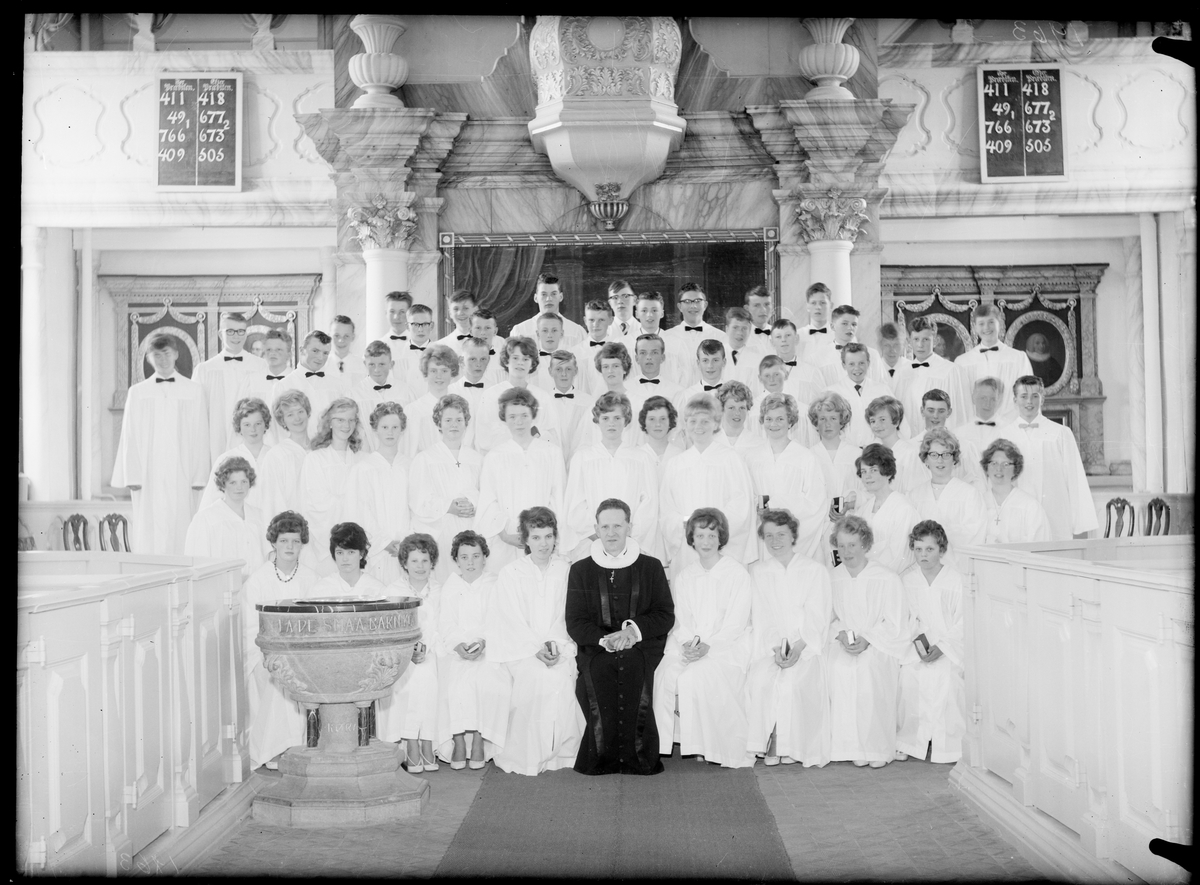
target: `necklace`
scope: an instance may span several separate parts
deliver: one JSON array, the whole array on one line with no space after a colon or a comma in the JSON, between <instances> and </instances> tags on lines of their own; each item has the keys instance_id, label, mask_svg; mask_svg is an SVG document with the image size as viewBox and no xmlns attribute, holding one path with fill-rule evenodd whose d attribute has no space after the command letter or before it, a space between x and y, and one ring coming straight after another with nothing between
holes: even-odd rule
<instances>
[{"instance_id":1,"label":"necklace","mask_svg":"<svg viewBox=\"0 0 1200 885\"><path fill-rule=\"evenodd\" d=\"M299 563L298 562L291 575L286 578L285 579L280 571L279 571L277 562L272 562L278 580L282 583L288 583L292 581L298 572Z\"/></svg>"}]
</instances>

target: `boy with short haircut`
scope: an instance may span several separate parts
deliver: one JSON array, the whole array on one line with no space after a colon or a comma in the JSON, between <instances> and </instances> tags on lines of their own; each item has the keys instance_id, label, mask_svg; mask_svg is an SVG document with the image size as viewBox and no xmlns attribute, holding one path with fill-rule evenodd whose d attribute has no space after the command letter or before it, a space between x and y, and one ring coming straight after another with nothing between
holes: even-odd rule
<instances>
[{"instance_id":1,"label":"boy with short haircut","mask_svg":"<svg viewBox=\"0 0 1200 885\"><path fill-rule=\"evenodd\" d=\"M899 386L911 371L910 361L905 359L905 342L901 335L900 325L893 322L885 322L879 327L877 335L882 362L880 366L883 381L895 393Z\"/></svg>"},{"instance_id":2,"label":"boy with short haircut","mask_svg":"<svg viewBox=\"0 0 1200 885\"><path fill-rule=\"evenodd\" d=\"M830 312L833 305L833 296L828 286L821 282L815 282L806 289L806 307L809 321L797 330L801 341L799 349L802 359L815 367L823 363L825 349L832 349L832 337L829 327Z\"/></svg>"},{"instance_id":3,"label":"boy with short haircut","mask_svg":"<svg viewBox=\"0 0 1200 885\"><path fill-rule=\"evenodd\" d=\"M950 396L946 391L935 388L925 392L922 396L918 416L909 427L915 426L919 419L921 425L911 437L900 441L894 448L898 473L894 484L904 493L931 479L930 471L920 457L920 446L925 434L930 430L939 429L952 430L954 411ZM979 463L981 451L960 439L960 460L954 469L953 476L982 490L986 484Z\"/></svg>"},{"instance_id":4,"label":"boy with short haircut","mask_svg":"<svg viewBox=\"0 0 1200 885\"><path fill-rule=\"evenodd\" d=\"M233 445L232 415L239 390L252 378L265 374L266 361L244 350L249 324L247 318L241 313L223 312L220 319L221 350L214 356L194 367L192 381L200 385L204 392L209 440L210 464L214 461Z\"/></svg>"},{"instance_id":5,"label":"boy with short haircut","mask_svg":"<svg viewBox=\"0 0 1200 885\"><path fill-rule=\"evenodd\" d=\"M449 334L440 339L436 343L451 347L459 357L463 357L463 342L471 336L471 319L476 309L477 305L474 293L465 289L456 289L447 299L447 310L454 323L455 327Z\"/></svg>"},{"instance_id":6,"label":"boy with short haircut","mask_svg":"<svg viewBox=\"0 0 1200 885\"><path fill-rule=\"evenodd\" d=\"M284 389L281 385L289 370L292 347L292 338L282 329L269 329L263 340L263 357L267 364L265 372L247 376L243 381L238 393L235 403L245 398L257 398L266 403L274 403L275 399ZM274 445L288 434L273 421L264 438L268 444Z\"/></svg>"},{"instance_id":7,"label":"boy with short haircut","mask_svg":"<svg viewBox=\"0 0 1200 885\"><path fill-rule=\"evenodd\" d=\"M768 354L759 361L757 380L752 389L755 401L746 420L748 429L756 434L766 436L760 420L760 408L764 397L771 394L790 395L795 400L801 419L790 430L789 437L805 447L815 444L819 440L815 430L807 418L808 407L818 392L810 385L801 383L796 377L797 371L786 366L782 358L774 354Z\"/></svg>"},{"instance_id":8,"label":"boy with short haircut","mask_svg":"<svg viewBox=\"0 0 1200 885\"><path fill-rule=\"evenodd\" d=\"M984 377L977 380L972 388L971 405L973 417L960 423L954 432L964 446L969 444L981 453L999 436L996 414L1004 394L1002 384L998 378Z\"/></svg>"},{"instance_id":9,"label":"boy with short haircut","mask_svg":"<svg viewBox=\"0 0 1200 885\"><path fill-rule=\"evenodd\" d=\"M865 345L850 342L843 346L840 353L843 371L842 378L827 388L843 397L851 408L852 417L845 430L845 439L855 445L864 446L872 441L873 436L866 418L866 407L874 399L881 396L890 396L890 389L880 381L871 379L868 374L872 356Z\"/></svg>"},{"instance_id":10,"label":"boy with short haircut","mask_svg":"<svg viewBox=\"0 0 1200 885\"><path fill-rule=\"evenodd\" d=\"M641 334L633 342L633 354L637 368L635 381L631 374L630 385L644 392L643 400L651 395L661 395L672 401L683 389L665 373L666 363L665 343L658 334Z\"/></svg>"},{"instance_id":11,"label":"boy with short haircut","mask_svg":"<svg viewBox=\"0 0 1200 885\"><path fill-rule=\"evenodd\" d=\"M592 300L585 305L585 325L588 333L585 341L569 349L575 354L581 369L577 383L585 392L594 397L603 391L605 387L595 366L595 360L598 353L608 342L608 334L614 318L612 309L606 301Z\"/></svg>"},{"instance_id":12,"label":"boy with short haircut","mask_svg":"<svg viewBox=\"0 0 1200 885\"><path fill-rule=\"evenodd\" d=\"M498 335L498 322L493 311L483 307L477 307L470 320L470 328L471 336L482 340L488 343L493 367L497 367L497 355L505 343L505 339Z\"/></svg>"},{"instance_id":13,"label":"boy with short haircut","mask_svg":"<svg viewBox=\"0 0 1200 885\"><path fill-rule=\"evenodd\" d=\"M608 286L608 302L614 314L614 320L607 333L607 340L625 343L624 339L638 326L634 317L634 309L636 302L636 296L631 285L626 280L616 280Z\"/></svg>"},{"instance_id":14,"label":"boy with short haircut","mask_svg":"<svg viewBox=\"0 0 1200 885\"><path fill-rule=\"evenodd\" d=\"M811 402L819 391L825 388L816 369L799 357L798 349L801 344L797 328L791 320L779 319L773 323L769 343L774 354L780 358L795 389L792 393L799 400ZM761 392L752 384L756 394Z\"/></svg>"},{"instance_id":15,"label":"boy with short haircut","mask_svg":"<svg viewBox=\"0 0 1200 885\"><path fill-rule=\"evenodd\" d=\"M530 377L530 383L539 389L549 391L554 387L554 382L549 373L550 359L553 353L561 347L572 349L563 344L564 332L563 317L556 313L545 313L537 317L535 328L537 338L539 363L537 371ZM581 379L577 377L576 384L583 391Z\"/></svg>"},{"instance_id":16,"label":"boy with short haircut","mask_svg":"<svg viewBox=\"0 0 1200 885\"><path fill-rule=\"evenodd\" d=\"M662 294L656 291L648 291L639 294L636 305L637 322L633 324L628 334L623 342L632 354L636 354L636 341L643 335L653 335L663 342L663 358L661 364L661 378L679 387L683 387L682 379L685 374L680 364L682 357L681 352L673 352L669 350L661 328L661 322L665 313L665 304Z\"/></svg>"},{"instance_id":17,"label":"boy with short haircut","mask_svg":"<svg viewBox=\"0 0 1200 885\"><path fill-rule=\"evenodd\" d=\"M669 353L694 354L702 341L714 340L727 345L727 336L719 329L702 320L708 303L706 296L697 283L689 282L680 287L677 303L682 319L681 323L661 333ZM686 388L698 382L699 378L698 366L690 358L688 363L678 366L681 373L678 382Z\"/></svg>"},{"instance_id":18,"label":"boy with short haircut","mask_svg":"<svg viewBox=\"0 0 1200 885\"><path fill-rule=\"evenodd\" d=\"M953 364L964 374L964 386L973 390L974 383L983 376L1000 378L1005 394L1001 399L996 418L999 425L1016 419L1017 411L1013 401L1008 394L1019 377L1034 374L1028 357L1024 351L1014 349L1000 339L1003 318L999 307L991 303L984 303L977 306L972 313L972 330L979 339L979 343L956 359Z\"/></svg>"},{"instance_id":19,"label":"boy with short haircut","mask_svg":"<svg viewBox=\"0 0 1200 885\"><path fill-rule=\"evenodd\" d=\"M737 380L751 387L758 360L769 352L769 339L756 341L752 332L754 326L750 314L746 308L733 306L725 311L725 329L729 344L729 356L732 363L728 372L729 380Z\"/></svg>"},{"instance_id":20,"label":"boy with short haircut","mask_svg":"<svg viewBox=\"0 0 1200 885\"><path fill-rule=\"evenodd\" d=\"M834 307L831 317L832 350L826 353L827 362L818 368L818 376L825 387L831 387L845 376L839 355L846 345L857 342L856 336L860 313L857 308L847 304ZM882 359L878 351L866 345L861 345L867 348L871 360L868 376L871 380L883 382L883 374L881 369Z\"/></svg>"},{"instance_id":21,"label":"boy with short haircut","mask_svg":"<svg viewBox=\"0 0 1200 885\"><path fill-rule=\"evenodd\" d=\"M481 454L485 454L512 437L500 416L499 401L505 392L514 388L528 389L541 407L538 415L534 417L534 434L561 448L564 444L554 408L544 408L553 398L549 391L530 385L541 362L537 343L531 338L515 336L508 339L499 353L499 365L505 374L504 379L485 389L481 398L478 418L473 414L471 423L475 425L475 447Z\"/></svg>"},{"instance_id":22,"label":"boy with short haircut","mask_svg":"<svg viewBox=\"0 0 1200 885\"><path fill-rule=\"evenodd\" d=\"M328 363L329 370L347 376L347 380L353 388L364 373L361 361L351 355L350 348L356 336L355 325L350 317L338 314L333 321L331 335L333 346Z\"/></svg>"},{"instance_id":23,"label":"boy with short haircut","mask_svg":"<svg viewBox=\"0 0 1200 885\"><path fill-rule=\"evenodd\" d=\"M393 356L395 360L400 356L400 348L407 346L408 340L408 324L407 311L414 303L411 294L405 291L393 291L385 294L385 308L389 331L387 338L388 343L393 349Z\"/></svg>"},{"instance_id":24,"label":"boy with short haircut","mask_svg":"<svg viewBox=\"0 0 1200 885\"><path fill-rule=\"evenodd\" d=\"M579 373L577 356L571 351L560 349L555 351L548 357L549 371L553 384L546 407L554 410L559 429L565 463L569 465L574 454L583 443L583 439L586 434L590 400L589 396L577 387L576 382Z\"/></svg>"},{"instance_id":25,"label":"boy with short haircut","mask_svg":"<svg viewBox=\"0 0 1200 885\"><path fill-rule=\"evenodd\" d=\"M1040 503L1048 514L1051 540L1068 540L1081 537L1098 528L1098 518L1085 471L1074 434L1070 429L1044 416L1041 411L1044 398L1044 382L1030 372L1017 378L1013 386L1013 401L1018 416L999 428L998 436L1014 443L1024 458L1024 466L1016 485Z\"/></svg>"},{"instance_id":26,"label":"boy with short haircut","mask_svg":"<svg viewBox=\"0 0 1200 885\"><path fill-rule=\"evenodd\" d=\"M680 413L684 412L687 404L698 394L708 393L715 397L718 389L726 379L727 353L725 345L722 341L714 339L705 339L699 343L695 350L696 357L695 364L699 380L682 391L677 397L676 406Z\"/></svg>"},{"instance_id":27,"label":"boy with short haircut","mask_svg":"<svg viewBox=\"0 0 1200 885\"><path fill-rule=\"evenodd\" d=\"M332 348L332 338L321 330L314 330L305 337L300 356L300 364L280 382L281 390L297 389L308 397L311 406L308 423L309 438L316 436L322 414L334 400L351 394L351 388L342 377L327 371L328 358Z\"/></svg>"},{"instance_id":28,"label":"boy with short haircut","mask_svg":"<svg viewBox=\"0 0 1200 885\"><path fill-rule=\"evenodd\" d=\"M420 360L432 342L434 319L432 308L423 304L414 304L407 310L408 326L408 344L399 348L399 354L396 358L395 376L402 379L414 397L425 388L425 379L420 370Z\"/></svg>"},{"instance_id":29,"label":"boy with short haircut","mask_svg":"<svg viewBox=\"0 0 1200 885\"><path fill-rule=\"evenodd\" d=\"M750 315L753 331L751 337L751 344L764 354L771 351L769 343L772 327L772 317L774 310L774 300L771 294L764 285L757 285L748 291L745 296L745 308Z\"/></svg>"},{"instance_id":30,"label":"boy with short haircut","mask_svg":"<svg viewBox=\"0 0 1200 885\"><path fill-rule=\"evenodd\" d=\"M152 375L128 388L111 485L131 489L133 510L130 521L131 548L138 554L183 555L185 537L199 496L208 479L210 463L205 393L199 384L175 372L179 348L168 335L155 335L149 342L146 358L156 369Z\"/></svg>"},{"instance_id":31,"label":"boy with short haircut","mask_svg":"<svg viewBox=\"0 0 1200 885\"><path fill-rule=\"evenodd\" d=\"M538 312L532 317L512 327L510 336L535 337L537 320L546 313L556 314L562 317L563 337L568 348L575 346L584 340L586 334L583 327L561 315L561 305L565 295L565 290L559 278L549 273L541 273L538 278L532 298L538 306Z\"/></svg>"},{"instance_id":32,"label":"boy with short haircut","mask_svg":"<svg viewBox=\"0 0 1200 885\"><path fill-rule=\"evenodd\" d=\"M483 391L500 379L499 369L493 363L488 343L482 339L471 336L462 342L461 375L449 385L448 392L461 396L467 401L472 417L478 416L478 409Z\"/></svg>"},{"instance_id":33,"label":"boy with short haircut","mask_svg":"<svg viewBox=\"0 0 1200 885\"><path fill-rule=\"evenodd\" d=\"M351 396L359 405L360 415L370 416L377 406L385 402L394 402L405 408L412 400L412 394L403 384L396 381L391 375L395 364L387 341L377 340L368 344L364 353L365 376L358 379L351 390ZM368 451L375 451L378 445L378 437L368 420L360 424Z\"/></svg>"},{"instance_id":34,"label":"boy with short haircut","mask_svg":"<svg viewBox=\"0 0 1200 885\"><path fill-rule=\"evenodd\" d=\"M896 386L898 395L908 411L907 422L908 435L917 436L917 419L923 395L927 390L938 389L949 393L951 403L965 404L968 400L961 372L954 363L933 352L934 344L938 337L938 323L927 317L916 317L909 323L909 337L913 352L912 361L904 361L912 368ZM948 426L952 427L966 419L966 409L961 409L961 414Z\"/></svg>"}]
</instances>

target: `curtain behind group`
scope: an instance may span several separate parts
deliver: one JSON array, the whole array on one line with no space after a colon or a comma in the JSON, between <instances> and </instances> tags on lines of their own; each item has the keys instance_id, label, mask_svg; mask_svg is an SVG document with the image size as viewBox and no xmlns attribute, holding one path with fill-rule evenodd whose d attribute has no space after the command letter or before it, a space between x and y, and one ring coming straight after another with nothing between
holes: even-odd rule
<instances>
[{"instance_id":1,"label":"curtain behind group","mask_svg":"<svg viewBox=\"0 0 1200 885\"><path fill-rule=\"evenodd\" d=\"M512 245L511 246L455 249L455 286L475 292L478 305L495 312L501 334L505 333L511 326L534 313L535 309L532 299L537 277L542 270L546 248L539 245Z\"/></svg>"}]
</instances>

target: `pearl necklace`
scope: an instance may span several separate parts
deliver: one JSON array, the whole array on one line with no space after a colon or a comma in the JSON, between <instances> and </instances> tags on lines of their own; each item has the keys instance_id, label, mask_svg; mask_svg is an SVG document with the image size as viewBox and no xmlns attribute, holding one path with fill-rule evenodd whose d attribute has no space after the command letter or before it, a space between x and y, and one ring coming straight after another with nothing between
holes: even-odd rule
<instances>
[{"instance_id":1,"label":"pearl necklace","mask_svg":"<svg viewBox=\"0 0 1200 885\"><path fill-rule=\"evenodd\" d=\"M272 562L277 578L280 582L285 584L291 582L295 577L298 572L299 563L298 561L290 576L286 578L283 577L278 568L277 562Z\"/></svg>"}]
</instances>

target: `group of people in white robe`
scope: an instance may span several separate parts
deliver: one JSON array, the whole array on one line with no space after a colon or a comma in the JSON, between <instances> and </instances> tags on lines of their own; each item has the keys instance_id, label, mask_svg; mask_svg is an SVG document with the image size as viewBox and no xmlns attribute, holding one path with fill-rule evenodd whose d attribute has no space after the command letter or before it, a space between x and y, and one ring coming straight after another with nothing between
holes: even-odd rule
<instances>
[{"instance_id":1,"label":"group of people in white robe","mask_svg":"<svg viewBox=\"0 0 1200 885\"><path fill-rule=\"evenodd\" d=\"M464 640L427 642L435 658L449 648L445 685L458 685L460 660L511 664L510 655L552 642L572 660L566 633L518 643L481 639L472 659L459 656L486 615L481 590L513 569L526 570L511 592L550 594L549 565L535 563L523 514L542 507L554 515L553 555L569 562L585 555L596 539L593 522L598 504L613 498L629 503L633 536L642 551L661 560L674 584L728 590L737 578L711 580L707 527L698 545L689 525L697 511L718 510L727 535L718 544L720 570L747 569L788 586L795 568L776 556L760 521L764 513L785 512L798 563L836 572L847 563L831 525L866 525L862 556L890 574L913 574L921 558L911 532L918 523L937 522L949 569L964 571L963 548L975 544L1067 539L1097 526L1073 433L1040 413L1045 390L1023 354L998 341L998 310L981 304L972 319L981 344L951 364L932 353L937 325L920 317L910 327L913 361L898 359L894 340L881 335L881 352L854 341L858 312L848 305L832 308L829 290L818 283L808 290L809 325L770 320L771 298L760 286L727 312L725 332L703 321L707 298L693 283L678 293L682 324L661 331L663 297L614 282L608 302L587 302L584 327L561 317L562 283L544 273L534 294L540 313L499 339L494 316L463 291L449 299L457 330L432 342L432 311L403 292L388 295L389 337L368 344L360 361L350 357L354 323L338 316L332 334L310 332L291 371L286 333L268 332L260 359L242 349L248 323L237 313L221 317L222 353L196 367L192 381L175 371L178 348L169 336L152 337L145 348L155 374L130 389L113 483L132 488L134 551L243 559L244 574L286 597L318 579L374 591L399 584L424 599L439 584L457 619L442 631L437 602L428 602L430 630ZM667 681L655 712L665 741L679 722L680 745L721 764L743 764L768 748L750 717L746 740L731 736L728 716L709 720L691 701L662 709L706 667L705 685L732 698L742 690L721 667L740 667L753 685L752 649L765 653L754 631L727 640L709 612L698 622L680 607L676 618L692 626L668 641L660 676ZM445 742L433 722L488 722L450 732L449 753L504 760L500 711L483 706L469 716L431 706L416 729L409 765L433 765ZM819 647L854 645L864 623L851 618L851 641L790 637L780 670L807 674ZM303 542L285 558L266 527L288 513L304 522ZM780 758L822 759L779 736ZM458 561L463 533L474 533L472 572ZM348 524L363 534L350 548L333 543ZM544 687L522 686L527 703L546 704ZM426 575L415 579L406 562L415 555ZM530 731L515 742L532 747L543 739ZM361 577L351 582L346 570L360 560ZM401 722L384 705L380 723Z\"/></svg>"}]
</instances>

